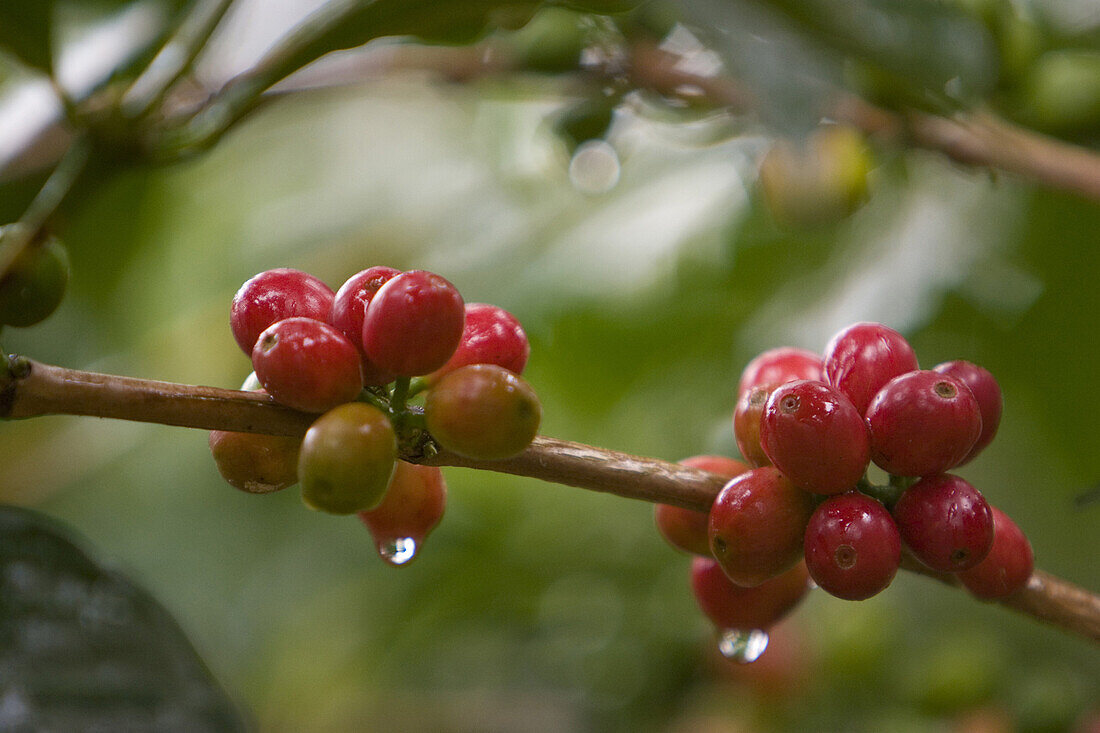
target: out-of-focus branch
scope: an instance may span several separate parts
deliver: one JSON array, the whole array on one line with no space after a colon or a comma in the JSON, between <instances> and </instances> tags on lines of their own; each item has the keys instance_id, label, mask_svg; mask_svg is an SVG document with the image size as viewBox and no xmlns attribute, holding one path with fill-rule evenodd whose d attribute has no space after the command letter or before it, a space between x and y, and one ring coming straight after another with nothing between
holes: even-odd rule
<instances>
[{"instance_id":1,"label":"out-of-focus branch","mask_svg":"<svg viewBox=\"0 0 1100 733\"><path fill-rule=\"evenodd\" d=\"M15 357L0 363L0 417L23 418L54 414L89 415L189 427L296 436L303 435L315 416L278 405L268 395L131 378L67 369ZM722 477L677 464L546 437L538 437L521 455L502 461L476 461L444 452L426 458L418 455L403 455L408 460L427 464L496 471L645 501L667 503L706 512L725 481ZM1025 588L999 603L1017 611L1100 643L1100 596L1037 569ZM952 577L931 573L910 559L903 567L957 586Z\"/></svg>"}]
</instances>

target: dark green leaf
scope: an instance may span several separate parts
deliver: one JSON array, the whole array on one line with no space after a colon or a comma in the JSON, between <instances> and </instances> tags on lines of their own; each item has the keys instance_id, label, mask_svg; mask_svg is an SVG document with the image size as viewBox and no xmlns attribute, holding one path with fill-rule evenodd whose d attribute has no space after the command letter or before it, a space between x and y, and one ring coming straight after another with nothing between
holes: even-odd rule
<instances>
[{"instance_id":1,"label":"dark green leaf","mask_svg":"<svg viewBox=\"0 0 1100 733\"><path fill-rule=\"evenodd\" d=\"M39 513L13 507L0 507L0 731L88 730L143 731L240 731L246 728L237 710L214 680L172 618L155 600L120 574L98 565L68 538L66 529Z\"/></svg>"},{"instance_id":2,"label":"dark green leaf","mask_svg":"<svg viewBox=\"0 0 1100 733\"><path fill-rule=\"evenodd\" d=\"M6 47L27 64L49 72L52 68L51 27L54 5L53 0L4 0L0 5L0 46Z\"/></svg>"}]
</instances>

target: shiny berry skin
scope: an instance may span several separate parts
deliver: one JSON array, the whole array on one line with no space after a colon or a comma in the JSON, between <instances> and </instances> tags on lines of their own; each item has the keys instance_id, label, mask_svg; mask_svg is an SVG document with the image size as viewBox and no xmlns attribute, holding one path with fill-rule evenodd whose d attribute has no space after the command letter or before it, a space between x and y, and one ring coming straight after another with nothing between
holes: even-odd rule
<instances>
[{"instance_id":1,"label":"shiny berry skin","mask_svg":"<svg viewBox=\"0 0 1100 733\"><path fill-rule=\"evenodd\" d=\"M847 600L864 600L877 594L890 584L900 564L901 542L898 530L889 512L876 500L854 491L829 498L818 506L810 520L805 533L805 560L811 576L820 587L832 595Z\"/></svg>"},{"instance_id":2,"label":"shiny berry skin","mask_svg":"<svg viewBox=\"0 0 1100 733\"><path fill-rule=\"evenodd\" d=\"M866 417L871 436L871 457L875 464L892 474L904 476L925 476L943 472L958 465L965 459L981 432L982 424L979 404L967 386L953 377L928 370L918 370L896 377L883 387L868 406Z\"/></svg>"},{"instance_id":3,"label":"shiny berry skin","mask_svg":"<svg viewBox=\"0 0 1100 733\"><path fill-rule=\"evenodd\" d=\"M367 306L375 294L385 282L400 274L400 270L384 266L374 266L359 272L347 280L335 294L330 317L328 322L343 333L354 344L362 351L362 339L363 323ZM370 386L384 385L394 380L394 376L378 368L363 354L362 372L364 384Z\"/></svg>"},{"instance_id":4,"label":"shiny berry skin","mask_svg":"<svg viewBox=\"0 0 1100 733\"><path fill-rule=\"evenodd\" d=\"M820 355L807 350L793 347L778 347L763 352L749 362L744 369L740 378L738 390L739 397L754 386L766 384L777 385L801 379L823 380L823 361Z\"/></svg>"},{"instance_id":5,"label":"shiny berry skin","mask_svg":"<svg viewBox=\"0 0 1100 733\"><path fill-rule=\"evenodd\" d=\"M375 407L359 402L350 402L338 406L318 418L310 427L303 440L299 455L298 471L304 503L317 510L342 515L373 509L381 503L395 469L397 444L393 428L387 416Z\"/></svg>"},{"instance_id":6,"label":"shiny berry skin","mask_svg":"<svg viewBox=\"0 0 1100 733\"><path fill-rule=\"evenodd\" d=\"M768 399L761 421L761 446L773 464L800 489L820 494L835 494L852 489L863 475L869 462L869 438L866 424L851 402L842 393L819 381L800 380L779 386Z\"/></svg>"},{"instance_id":7,"label":"shiny berry skin","mask_svg":"<svg viewBox=\"0 0 1100 733\"><path fill-rule=\"evenodd\" d=\"M975 566L987 556L994 540L994 523L992 510L979 491L963 479L949 473L924 477L905 491L895 505L892 513L902 539L916 558L934 570L942 572L958 572Z\"/></svg>"},{"instance_id":8,"label":"shiny berry skin","mask_svg":"<svg viewBox=\"0 0 1100 733\"><path fill-rule=\"evenodd\" d=\"M525 380L497 365L479 364L463 367L447 375L428 391L425 401L424 416L429 432L441 446L459 455L478 460L500 460L517 455L528 447L537 433L541 418L541 405L534 391Z\"/></svg>"},{"instance_id":9,"label":"shiny berry skin","mask_svg":"<svg viewBox=\"0 0 1100 733\"><path fill-rule=\"evenodd\" d=\"M264 389L283 405L309 412L322 412L343 403L356 399L362 388L359 353L348 339L330 325L310 318L296 317L282 320L265 330L257 340L252 356L253 369Z\"/></svg>"},{"instance_id":10,"label":"shiny berry skin","mask_svg":"<svg viewBox=\"0 0 1100 733\"><path fill-rule=\"evenodd\" d=\"M960 465L967 463L979 454L994 438L1000 423L1003 407L1003 397L997 381L989 371L980 366L967 361L959 360L940 364L933 367L933 371L951 376L964 383L971 391L978 403L982 421L981 433L965 458L961 461Z\"/></svg>"},{"instance_id":11,"label":"shiny berry skin","mask_svg":"<svg viewBox=\"0 0 1100 733\"><path fill-rule=\"evenodd\" d=\"M756 586L794 566L802 557L804 531L815 506L811 495L797 488L774 467L769 466L754 469L738 476L725 485L716 498L710 511L708 528L712 553L727 575L735 584L748 587Z\"/></svg>"},{"instance_id":12,"label":"shiny berry skin","mask_svg":"<svg viewBox=\"0 0 1100 733\"><path fill-rule=\"evenodd\" d=\"M768 383L755 385L742 394L735 409L733 420L734 436L740 452L744 459L755 468L772 464L761 444L762 416L769 397L776 385Z\"/></svg>"},{"instance_id":13,"label":"shiny berry skin","mask_svg":"<svg viewBox=\"0 0 1100 733\"><path fill-rule=\"evenodd\" d=\"M30 243L20 254L0 281L0 325L27 327L42 321L54 312L63 298L69 279L69 259L66 249L56 237L47 236L44 240ZM4 239L5 233L15 232L20 225L0 226L0 244Z\"/></svg>"},{"instance_id":14,"label":"shiny berry skin","mask_svg":"<svg viewBox=\"0 0 1100 733\"><path fill-rule=\"evenodd\" d=\"M692 590L700 609L716 627L723 630L734 629L741 630L766 629L790 612L809 591L808 574L805 564L800 562L793 567L771 579L754 587L743 587L732 583L715 560L703 557L695 557L692 562L691 575Z\"/></svg>"},{"instance_id":15,"label":"shiny berry skin","mask_svg":"<svg viewBox=\"0 0 1100 733\"><path fill-rule=\"evenodd\" d=\"M441 470L437 467L417 465L398 460L391 480L381 503L373 509L359 513L359 517L371 533L380 554L385 558L388 553L387 547L400 540L412 540L417 550L422 547L429 533L438 525L444 513L446 502L446 487Z\"/></svg>"},{"instance_id":16,"label":"shiny berry skin","mask_svg":"<svg viewBox=\"0 0 1100 733\"><path fill-rule=\"evenodd\" d=\"M463 366L482 363L498 365L518 375L522 374L530 354L530 346L525 332L518 320L504 309L489 304L473 303L465 305L465 321L460 344L445 365L428 376L428 383L435 383L443 376Z\"/></svg>"},{"instance_id":17,"label":"shiny berry skin","mask_svg":"<svg viewBox=\"0 0 1100 733\"><path fill-rule=\"evenodd\" d=\"M209 446L219 472L228 483L236 488L249 493L263 494L280 490L297 483L297 467L300 438L225 431L211 431L209 439Z\"/></svg>"},{"instance_id":18,"label":"shiny berry skin","mask_svg":"<svg viewBox=\"0 0 1100 733\"><path fill-rule=\"evenodd\" d=\"M707 557L711 557L708 529L708 513L666 504L655 504L655 522L660 533L670 545L686 552ZM683 459L679 463L728 478L732 478L749 470L749 466L740 461L722 456L708 455L701 455Z\"/></svg>"},{"instance_id":19,"label":"shiny berry skin","mask_svg":"<svg viewBox=\"0 0 1100 733\"><path fill-rule=\"evenodd\" d=\"M239 346L246 355L251 355L261 333L276 322L293 317L307 317L328 323L335 295L330 288L317 278L304 272L287 268L279 268L260 273L244 283L234 297L231 308L230 323L233 334Z\"/></svg>"},{"instance_id":20,"label":"shiny berry skin","mask_svg":"<svg viewBox=\"0 0 1100 733\"><path fill-rule=\"evenodd\" d=\"M868 405L877 392L888 382L895 377L918 368L917 358L912 348L900 333L880 323L861 322L852 325L835 334L826 347L824 354L824 371L825 381L848 397L861 415L865 415Z\"/></svg>"},{"instance_id":21,"label":"shiny berry skin","mask_svg":"<svg viewBox=\"0 0 1100 733\"><path fill-rule=\"evenodd\" d=\"M462 338L465 315L463 299L453 285L439 275L423 271L409 271L394 277L383 284L367 306L362 333L362 342L365 353L376 366L396 375L409 377L428 374L443 366L454 353Z\"/></svg>"},{"instance_id":22,"label":"shiny berry skin","mask_svg":"<svg viewBox=\"0 0 1100 733\"><path fill-rule=\"evenodd\" d=\"M995 599L1009 596L1026 585L1034 570L1034 558L1031 546L1026 536L1013 520L996 507L991 505L994 528L993 544L987 556L975 566L959 572L958 577L964 586L975 596L985 599Z\"/></svg>"}]
</instances>

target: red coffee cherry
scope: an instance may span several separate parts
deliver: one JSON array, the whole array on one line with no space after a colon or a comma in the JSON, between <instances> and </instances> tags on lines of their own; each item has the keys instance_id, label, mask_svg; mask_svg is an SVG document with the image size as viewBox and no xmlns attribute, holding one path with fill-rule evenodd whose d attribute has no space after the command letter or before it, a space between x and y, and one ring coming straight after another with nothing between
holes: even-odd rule
<instances>
[{"instance_id":1,"label":"red coffee cherry","mask_svg":"<svg viewBox=\"0 0 1100 733\"><path fill-rule=\"evenodd\" d=\"M734 435L739 451L746 461L755 468L772 464L761 444L762 416L770 395L777 385L768 383L754 385L742 394L736 406L733 419Z\"/></svg>"},{"instance_id":2,"label":"red coffee cherry","mask_svg":"<svg viewBox=\"0 0 1100 733\"><path fill-rule=\"evenodd\" d=\"M739 398L754 386L768 384L777 385L801 379L823 380L823 361L820 355L807 350L793 347L777 347L763 352L749 362L743 371L739 383L738 392Z\"/></svg>"},{"instance_id":3,"label":"red coffee cherry","mask_svg":"<svg viewBox=\"0 0 1100 733\"><path fill-rule=\"evenodd\" d=\"M231 308L230 323L233 334L238 344L246 355L251 355L261 333L276 322L293 317L305 317L327 322L331 313L334 295L330 288L314 276L294 269L282 268L265 271L258 274L243 284L234 297Z\"/></svg>"},{"instance_id":4,"label":"red coffee cherry","mask_svg":"<svg viewBox=\"0 0 1100 733\"><path fill-rule=\"evenodd\" d=\"M359 353L348 339L330 325L310 318L296 317L282 320L265 330L257 340L252 356L253 368L263 388L282 404L307 412L322 412L343 403L356 399L362 388Z\"/></svg>"},{"instance_id":5,"label":"red coffee cherry","mask_svg":"<svg viewBox=\"0 0 1100 733\"><path fill-rule=\"evenodd\" d=\"M819 586L832 595L847 600L864 600L877 594L890 584L900 564L901 542L898 530L890 514L878 501L856 491L831 497L818 506L810 520L805 533L805 559L810 575Z\"/></svg>"},{"instance_id":6,"label":"red coffee cherry","mask_svg":"<svg viewBox=\"0 0 1100 733\"><path fill-rule=\"evenodd\" d=\"M861 415L865 415L868 405L877 392L888 382L895 377L918 368L917 358L912 348L900 333L879 323L862 322L851 325L833 336L824 352L824 380L848 397Z\"/></svg>"},{"instance_id":7,"label":"red coffee cherry","mask_svg":"<svg viewBox=\"0 0 1100 733\"><path fill-rule=\"evenodd\" d=\"M359 517L371 533L380 557L391 565L404 565L414 559L431 531L437 526L443 515L446 502L446 487L441 470L437 467L416 465L399 460L381 503L373 509L359 513Z\"/></svg>"},{"instance_id":8,"label":"red coffee cherry","mask_svg":"<svg viewBox=\"0 0 1100 733\"><path fill-rule=\"evenodd\" d=\"M736 585L730 581L719 564L711 558L695 557L692 562L691 575L692 590L700 609L716 627L723 630L732 629L747 630L768 628L791 611L809 590L808 575L805 564L800 562L790 569L763 583L751 588Z\"/></svg>"},{"instance_id":9,"label":"red coffee cherry","mask_svg":"<svg viewBox=\"0 0 1100 733\"><path fill-rule=\"evenodd\" d=\"M949 473L924 477L905 491L894 506L893 515L902 539L916 557L930 568L942 572L958 572L975 566L988 555L994 539L994 526L992 510L979 491L963 479Z\"/></svg>"},{"instance_id":10,"label":"red coffee cherry","mask_svg":"<svg viewBox=\"0 0 1100 733\"><path fill-rule=\"evenodd\" d=\"M892 474L907 476L925 476L943 472L958 465L965 459L981 432L982 423L979 405L967 386L953 377L928 370L908 372L892 380L877 393L865 412L871 435L871 459L880 467Z\"/></svg>"},{"instance_id":11,"label":"red coffee cherry","mask_svg":"<svg viewBox=\"0 0 1100 733\"><path fill-rule=\"evenodd\" d=\"M362 341L363 323L366 309L374 295L385 282L400 274L400 270L384 266L374 266L359 272L347 280L335 294L329 322L340 331L362 352L363 348ZM385 385L394 380L394 376L378 368L362 353L363 382L367 386Z\"/></svg>"},{"instance_id":12,"label":"red coffee cherry","mask_svg":"<svg viewBox=\"0 0 1100 733\"><path fill-rule=\"evenodd\" d=\"M707 557L711 557L708 529L708 513L665 504L655 504L655 522L660 533L670 545L683 551ZM712 455L701 455L682 459L679 463L728 478L732 478L751 469L746 464L731 458Z\"/></svg>"},{"instance_id":13,"label":"red coffee cherry","mask_svg":"<svg viewBox=\"0 0 1100 733\"><path fill-rule=\"evenodd\" d=\"M41 322L55 311L63 298L69 279L69 259L66 249L56 237L47 236L39 241L32 241L18 256L0 281L0 325L9 325L15 327L26 327ZM0 243L17 232L22 225L15 224L0 227Z\"/></svg>"},{"instance_id":14,"label":"red coffee cherry","mask_svg":"<svg viewBox=\"0 0 1100 733\"><path fill-rule=\"evenodd\" d=\"M517 455L527 448L537 433L541 418L541 405L533 389L521 378L498 365L478 364L463 367L447 375L428 391L425 401L424 415L429 432L446 449L468 458L483 460L500 460Z\"/></svg>"},{"instance_id":15,"label":"red coffee cherry","mask_svg":"<svg viewBox=\"0 0 1100 733\"><path fill-rule=\"evenodd\" d=\"M498 365L518 375L522 373L529 357L530 347L526 334L518 320L504 309L489 304L473 303L465 305L465 321L460 344L445 365L428 376L428 383L435 383L443 376L463 366L481 363Z\"/></svg>"},{"instance_id":16,"label":"red coffee cherry","mask_svg":"<svg viewBox=\"0 0 1100 733\"><path fill-rule=\"evenodd\" d=\"M249 493L263 494L280 490L297 483L297 467L300 438L225 431L211 431L209 439L209 446L219 472L228 483L236 488Z\"/></svg>"},{"instance_id":17,"label":"red coffee cherry","mask_svg":"<svg viewBox=\"0 0 1100 733\"><path fill-rule=\"evenodd\" d=\"M396 276L384 283L367 306L362 333L362 342L366 354L377 367L399 376L426 375L443 366L454 353L462 337L465 315L464 304L461 296L451 283L438 275L424 271L409 271Z\"/></svg>"},{"instance_id":18,"label":"red coffee cherry","mask_svg":"<svg viewBox=\"0 0 1100 733\"><path fill-rule=\"evenodd\" d=\"M940 364L934 367L933 371L953 377L964 383L970 390L977 401L981 415L982 427L980 435L960 465L967 463L991 443L996 434L1001 418L1003 407L1003 397L997 381L989 371L980 366L967 361L958 360Z\"/></svg>"},{"instance_id":19,"label":"red coffee cherry","mask_svg":"<svg viewBox=\"0 0 1100 733\"><path fill-rule=\"evenodd\" d=\"M861 415L842 393L819 381L798 380L778 387L768 399L761 422L761 446L771 461L790 481L801 489L820 494L834 494L853 488L866 471L870 451L867 427Z\"/></svg>"},{"instance_id":20,"label":"red coffee cherry","mask_svg":"<svg viewBox=\"0 0 1100 733\"><path fill-rule=\"evenodd\" d=\"M993 516L994 532L993 544L987 556L974 567L958 572L959 579L972 594L982 599L995 599L1009 596L1026 585L1034 570L1034 558L1031 546L1025 534L1010 518L995 506L990 505Z\"/></svg>"},{"instance_id":21,"label":"red coffee cherry","mask_svg":"<svg viewBox=\"0 0 1100 733\"><path fill-rule=\"evenodd\" d=\"M712 553L734 584L749 587L759 585L794 566L802 556L805 529L814 508L812 495L798 489L773 466L752 469L731 480L718 494L710 511L708 528Z\"/></svg>"},{"instance_id":22,"label":"red coffee cherry","mask_svg":"<svg viewBox=\"0 0 1100 733\"><path fill-rule=\"evenodd\" d=\"M397 444L394 430L387 416L375 407L359 402L348 402L328 411L313 423L303 439L299 455L298 473L301 484L303 501L311 508L329 513L344 515L373 509L381 503L395 469Z\"/></svg>"}]
</instances>

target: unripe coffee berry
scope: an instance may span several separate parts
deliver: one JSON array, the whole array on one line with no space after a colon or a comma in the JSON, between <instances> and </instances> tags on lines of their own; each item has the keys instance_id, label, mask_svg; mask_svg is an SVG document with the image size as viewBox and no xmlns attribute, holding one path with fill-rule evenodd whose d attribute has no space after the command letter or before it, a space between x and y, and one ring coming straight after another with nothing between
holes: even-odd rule
<instances>
[{"instance_id":1,"label":"unripe coffee berry","mask_svg":"<svg viewBox=\"0 0 1100 733\"><path fill-rule=\"evenodd\" d=\"M303 501L312 508L334 514L349 514L373 509L381 503L395 469L397 444L393 428L387 416L375 407L359 402L348 402L327 412L314 422L303 439L299 455L298 473L301 484Z\"/></svg>"},{"instance_id":2,"label":"unripe coffee berry","mask_svg":"<svg viewBox=\"0 0 1100 733\"><path fill-rule=\"evenodd\" d=\"M533 389L521 378L497 365L479 364L463 367L447 375L428 391L425 401L424 416L429 432L446 449L468 458L483 460L499 460L516 456L528 447L537 433L541 418L541 405Z\"/></svg>"},{"instance_id":3,"label":"unripe coffee berry","mask_svg":"<svg viewBox=\"0 0 1100 733\"><path fill-rule=\"evenodd\" d=\"M394 277L383 284L367 306L362 333L362 343L367 357L378 367L395 375L408 377L428 374L443 366L454 353L461 340L465 316L463 299L453 285L439 275L424 271L410 271Z\"/></svg>"},{"instance_id":4,"label":"unripe coffee berry","mask_svg":"<svg viewBox=\"0 0 1100 733\"><path fill-rule=\"evenodd\" d=\"M875 395L866 412L866 418L871 434L871 456L875 464L892 474L906 476L925 476L943 472L958 465L965 459L981 432L982 424L979 406L969 388L955 378L929 370L908 372L892 380Z\"/></svg>"},{"instance_id":5,"label":"unripe coffee berry","mask_svg":"<svg viewBox=\"0 0 1100 733\"><path fill-rule=\"evenodd\" d=\"M363 348L362 341L363 324L366 309L374 295L387 281L400 274L400 270L384 266L374 266L360 272L348 279L335 294L329 322L340 331L362 352ZM395 377L374 365L364 353L362 368L364 384L368 386L386 385Z\"/></svg>"},{"instance_id":6,"label":"unripe coffee berry","mask_svg":"<svg viewBox=\"0 0 1100 733\"><path fill-rule=\"evenodd\" d=\"M861 415L865 415L870 401L885 384L895 377L918 368L917 358L912 348L900 333L880 323L861 322L852 325L835 334L825 349L823 366L825 381L848 397Z\"/></svg>"},{"instance_id":7,"label":"unripe coffee berry","mask_svg":"<svg viewBox=\"0 0 1100 733\"><path fill-rule=\"evenodd\" d=\"M708 513L666 504L655 504L655 522L660 533L670 545L683 551L707 557L711 557L708 529ZM712 455L701 455L683 459L679 463L728 478L732 478L751 469L746 464L731 458Z\"/></svg>"},{"instance_id":8,"label":"unripe coffee berry","mask_svg":"<svg viewBox=\"0 0 1100 733\"><path fill-rule=\"evenodd\" d=\"M808 575L805 564L800 562L790 569L754 587L743 587L732 583L715 560L697 556L692 562L691 579L693 594L701 610L716 627L723 630L736 629L741 630L766 629L790 612L809 590Z\"/></svg>"},{"instance_id":9,"label":"unripe coffee berry","mask_svg":"<svg viewBox=\"0 0 1100 733\"><path fill-rule=\"evenodd\" d=\"M814 503L811 495L797 488L774 467L769 466L751 470L731 480L718 494L710 510L708 527L713 555L734 584L748 587L758 585L794 566L802 557L805 528L814 509Z\"/></svg>"},{"instance_id":10,"label":"unripe coffee berry","mask_svg":"<svg viewBox=\"0 0 1100 733\"><path fill-rule=\"evenodd\" d=\"M54 312L63 298L69 278L69 261L67 252L57 237L47 236L44 240L30 242L11 265L0 281L0 325L27 327L42 321ZM18 231L21 225L0 226L0 245L9 236Z\"/></svg>"},{"instance_id":11,"label":"unripe coffee berry","mask_svg":"<svg viewBox=\"0 0 1100 733\"><path fill-rule=\"evenodd\" d=\"M227 483L245 492L258 494L269 493L283 489L297 483L298 450L302 439L289 437L225 431L211 431L209 439L209 446L219 472Z\"/></svg>"},{"instance_id":12,"label":"unripe coffee berry","mask_svg":"<svg viewBox=\"0 0 1100 733\"><path fill-rule=\"evenodd\" d=\"M852 489L863 475L869 462L869 438L865 422L853 405L842 393L819 381L799 380L778 387L769 397L761 421L761 446L771 461L790 481L801 489L820 494L834 494Z\"/></svg>"},{"instance_id":13,"label":"unripe coffee berry","mask_svg":"<svg viewBox=\"0 0 1100 733\"><path fill-rule=\"evenodd\" d=\"M321 412L356 398L362 389L359 354L351 342L332 326L310 318L297 317L282 320L265 330L257 340L252 355L253 368L264 389L282 404L307 412Z\"/></svg>"},{"instance_id":14,"label":"unripe coffee berry","mask_svg":"<svg viewBox=\"0 0 1100 733\"><path fill-rule=\"evenodd\" d=\"M828 498L816 509L808 524L805 535L805 561L811 576L820 587L832 595L848 600L865 600L884 590L893 579L900 564L901 542L898 530L889 512L876 500L855 491Z\"/></svg>"},{"instance_id":15,"label":"unripe coffee berry","mask_svg":"<svg viewBox=\"0 0 1100 733\"><path fill-rule=\"evenodd\" d=\"M464 366L482 363L500 366L518 375L524 371L530 352L530 347L526 334L518 320L504 309L489 304L474 303L465 305L465 319L462 337L457 349L445 365L428 376L428 383L435 383L446 374Z\"/></svg>"},{"instance_id":16,"label":"unripe coffee berry","mask_svg":"<svg viewBox=\"0 0 1100 733\"><path fill-rule=\"evenodd\" d=\"M967 386L975 397L979 407L982 425L980 435L960 465L967 463L975 457L987 446L991 443L996 434L1001 418L1003 407L1003 397L997 381L989 371L980 366L967 361L959 360L940 364L934 367L933 371L956 378Z\"/></svg>"},{"instance_id":17,"label":"unripe coffee berry","mask_svg":"<svg viewBox=\"0 0 1100 733\"><path fill-rule=\"evenodd\" d=\"M753 468L772 464L761 444L762 417L769 397L776 386L775 384L756 384L742 394L735 409L733 420L734 436L741 455Z\"/></svg>"},{"instance_id":18,"label":"unripe coffee berry","mask_svg":"<svg viewBox=\"0 0 1100 733\"><path fill-rule=\"evenodd\" d=\"M949 473L924 477L905 491L895 505L892 513L902 539L916 558L934 570L942 572L958 572L975 566L987 556L994 540L994 523L992 510L979 491L963 479Z\"/></svg>"},{"instance_id":19,"label":"unripe coffee berry","mask_svg":"<svg viewBox=\"0 0 1100 733\"><path fill-rule=\"evenodd\" d=\"M304 272L287 268L279 268L260 273L244 283L234 297L231 308L230 323L234 337L244 353L251 356L255 345L261 333L276 322L293 317L305 317L327 322L330 316L335 295L331 289L317 278Z\"/></svg>"},{"instance_id":20,"label":"unripe coffee berry","mask_svg":"<svg viewBox=\"0 0 1100 733\"><path fill-rule=\"evenodd\" d=\"M446 506L446 487L441 470L437 467L417 465L398 460L391 480L381 503L373 509L359 513L359 517L369 530L375 542L379 556L392 565L403 565L414 559L429 534L441 520Z\"/></svg>"},{"instance_id":21,"label":"unripe coffee berry","mask_svg":"<svg viewBox=\"0 0 1100 733\"><path fill-rule=\"evenodd\" d=\"M993 544L987 556L976 565L958 573L959 579L972 594L982 599L994 599L1009 596L1026 585L1034 570L1034 559L1031 546L1024 533L1009 517L996 507L991 505L994 528Z\"/></svg>"},{"instance_id":22,"label":"unripe coffee berry","mask_svg":"<svg viewBox=\"0 0 1100 733\"><path fill-rule=\"evenodd\" d=\"M820 355L807 350L793 347L778 347L763 352L750 361L741 374L738 389L739 398L752 388L759 385L778 385L801 379L823 380L823 361Z\"/></svg>"}]
</instances>

